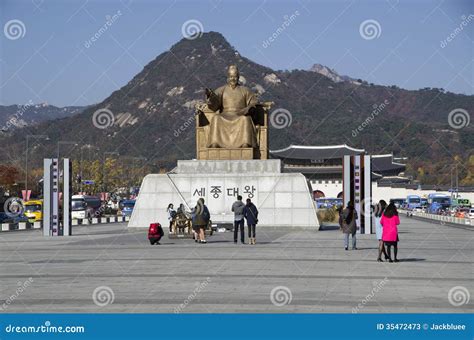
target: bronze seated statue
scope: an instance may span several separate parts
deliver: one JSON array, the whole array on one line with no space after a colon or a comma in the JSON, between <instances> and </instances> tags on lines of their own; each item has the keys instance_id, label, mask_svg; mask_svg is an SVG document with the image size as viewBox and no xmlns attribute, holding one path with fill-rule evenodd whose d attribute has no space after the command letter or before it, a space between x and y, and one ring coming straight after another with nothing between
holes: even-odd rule
<instances>
[{"instance_id":1,"label":"bronze seated statue","mask_svg":"<svg viewBox=\"0 0 474 340\"><path fill-rule=\"evenodd\" d=\"M206 88L206 103L196 104L196 141L197 159L214 160L268 159L268 124L267 111L271 108L272 102L259 103L256 96L246 87L242 86L238 83L239 73L236 66L231 65L228 70L228 84L220 87L214 91Z\"/></svg>"}]
</instances>

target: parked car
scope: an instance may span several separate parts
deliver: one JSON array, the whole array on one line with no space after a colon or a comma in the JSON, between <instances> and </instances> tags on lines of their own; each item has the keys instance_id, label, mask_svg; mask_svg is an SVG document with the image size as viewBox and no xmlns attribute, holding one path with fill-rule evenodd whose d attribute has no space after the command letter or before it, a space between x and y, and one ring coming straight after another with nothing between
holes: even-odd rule
<instances>
[{"instance_id":1,"label":"parked car","mask_svg":"<svg viewBox=\"0 0 474 340\"><path fill-rule=\"evenodd\" d=\"M22 214L18 216L9 216L4 212L0 212L0 223L11 223L28 222L28 217L27 217L23 214Z\"/></svg>"},{"instance_id":2,"label":"parked car","mask_svg":"<svg viewBox=\"0 0 474 340\"><path fill-rule=\"evenodd\" d=\"M25 210L24 214L28 219L30 223L32 223L36 221L41 221L42 219L42 213L43 201L41 200L31 200L24 203Z\"/></svg>"},{"instance_id":3,"label":"parked car","mask_svg":"<svg viewBox=\"0 0 474 340\"><path fill-rule=\"evenodd\" d=\"M470 208L469 211L467 218L468 217L472 219L474 219L474 208Z\"/></svg>"},{"instance_id":4,"label":"parked car","mask_svg":"<svg viewBox=\"0 0 474 340\"><path fill-rule=\"evenodd\" d=\"M119 205L121 209L121 215L124 216L131 216L136 200L122 200Z\"/></svg>"}]
</instances>

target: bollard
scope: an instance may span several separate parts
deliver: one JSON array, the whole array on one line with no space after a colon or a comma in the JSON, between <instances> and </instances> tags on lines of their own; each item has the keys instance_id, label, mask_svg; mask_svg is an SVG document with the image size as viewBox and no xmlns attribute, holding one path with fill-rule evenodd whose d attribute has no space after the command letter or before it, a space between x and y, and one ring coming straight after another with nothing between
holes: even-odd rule
<instances>
[{"instance_id":1,"label":"bollard","mask_svg":"<svg viewBox=\"0 0 474 340\"><path fill-rule=\"evenodd\" d=\"M92 217L92 224L99 224L100 223L99 218L94 217L93 219Z\"/></svg>"},{"instance_id":2,"label":"bollard","mask_svg":"<svg viewBox=\"0 0 474 340\"><path fill-rule=\"evenodd\" d=\"M41 229L42 227L42 222L40 221L36 221L38 222L34 222L33 225L33 229Z\"/></svg>"},{"instance_id":3,"label":"bollard","mask_svg":"<svg viewBox=\"0 0 474 340\"><path fill-rule=\"evenodd\" d=\"M101 217L100 219L100 223L108 223L108 218L106 217Z\"/></svg>"},{"instance_id":4,"label":"bollard","mask_svg":"<svg viewBox=\"0 0 474 340\"><path fill-rule=\"evenodd\" d=\"M27 223L25 222L19 222L18 225L18 229L21 230L26 230L27 228Z\"/></svg>"}]
</instances>

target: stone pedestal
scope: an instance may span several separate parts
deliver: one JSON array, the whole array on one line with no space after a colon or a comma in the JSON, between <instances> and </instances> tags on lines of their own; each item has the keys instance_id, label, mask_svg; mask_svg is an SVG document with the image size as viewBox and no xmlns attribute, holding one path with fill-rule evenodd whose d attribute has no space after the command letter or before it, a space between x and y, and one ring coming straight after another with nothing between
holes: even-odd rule
<instances>
[{"instance_id":1,"label":"stone pedestal","mask_svg":"<svg viewBox=\"0 0 474 340\"><path fill-rule=\"evenodd\" d=\"M176 173L166 174L148 174L144 179L128 226L136 228L147 228L151 222L160 222L165 230L169 229L166 209L169 203L174 203L175 210L182 203L190 207L194 207L198 198L203 197L210 211L212 222L232 223L234 218L231 207L238 194L242 195L244 201L250 197L259 210L259 222L258 227L311 227L315 229L319 227L315 205L310 193L306 179L303 174L291 173L281 173L281 165L280 160L187 160L178 162Z\"/></svg>"}]
</instances>

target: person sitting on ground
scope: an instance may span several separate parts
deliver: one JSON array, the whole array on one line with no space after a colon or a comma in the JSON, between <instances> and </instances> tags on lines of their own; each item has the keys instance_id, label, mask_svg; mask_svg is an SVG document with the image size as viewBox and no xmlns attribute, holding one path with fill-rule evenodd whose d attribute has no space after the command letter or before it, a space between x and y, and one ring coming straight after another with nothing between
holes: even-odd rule
<instances>
[{"instance_id":1,"label":"person sitting on ground","mask_svg":"<svg viewBox=\"0 0 474 340\"><path fill-rule=\"evenodd\" d=\"M398 262L397 256L398 250L398 240L399 242L398 233L398 226L400 223L400 221L397 210L394 204L390 203L387 207L382 215L380 223L383 227L382 235L382 239L387 249L388 256L389 262ZM394 261L392 261L391 256L391 249L392 245L394 248Z\"/></svg>"}]
</instances>

